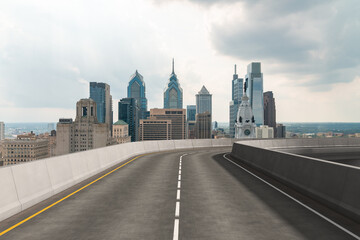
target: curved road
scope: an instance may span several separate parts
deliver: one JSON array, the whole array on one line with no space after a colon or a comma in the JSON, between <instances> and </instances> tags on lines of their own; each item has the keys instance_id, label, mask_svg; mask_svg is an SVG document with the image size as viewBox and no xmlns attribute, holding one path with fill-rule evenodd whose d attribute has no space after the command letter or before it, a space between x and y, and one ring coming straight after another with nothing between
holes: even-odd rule
<instances>
[{"instance_id":1,"label":"curved road","mask_svg":"<svg viewBox=\"0 0 360 240\"><path fill-rule=\"evenodd\" d=\"M53 240L60 239L152 239L156 240L169 239L278 239L355 239L349 235L301 206L223 158L224 153L230 152L232 148L212 148L206 149L165 152L147 155L139 158L100 180L3 235L0 239L49 239ZM82 186L78 185L63 193L15 216L0 223L0 231L2 231Z\"/></svg>"}]
</instances>

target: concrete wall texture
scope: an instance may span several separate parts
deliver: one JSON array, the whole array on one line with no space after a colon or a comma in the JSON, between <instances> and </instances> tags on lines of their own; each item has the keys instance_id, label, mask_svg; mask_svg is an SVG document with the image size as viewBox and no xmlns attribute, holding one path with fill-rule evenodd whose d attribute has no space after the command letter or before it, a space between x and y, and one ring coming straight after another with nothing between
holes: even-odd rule
<instances>
[{"instance_id":1,"label":"concrete wall texture","mask_svg":"<svg viewBox=\"0 0 360 240\"><path fill-rule=\"evenodd\" d=\"M281 149L288 148L300 148L307 147L322 148L333 148L347 146L360 147L360 139L352 139L337 139L294 139L272 140L258 140L237 142L233 145L232 156L239 159L272 177L308 196L323 203L330 208L360 223L360 167L351 166L298 155L281 151Z\"/></svg>"},{"instance_id":2,"label":"concrete wall texture","mask_svg":"<svg viewBox=\"0 0 360 240\"><path fill-rule=\"evenodd\" d=\"M206 147L232 146L234 140L230 139L199 139L195 140L179 140L157 141L150 141L127 143L70 154L35 161L21 164L8 166L0 168L0 174L2 182L0 189L0 221L5 219L50 197L92 176L115 165L125 161L130 158L140 154L163 151L182 149L190 149Z\"/></svg>"}]
</instances>

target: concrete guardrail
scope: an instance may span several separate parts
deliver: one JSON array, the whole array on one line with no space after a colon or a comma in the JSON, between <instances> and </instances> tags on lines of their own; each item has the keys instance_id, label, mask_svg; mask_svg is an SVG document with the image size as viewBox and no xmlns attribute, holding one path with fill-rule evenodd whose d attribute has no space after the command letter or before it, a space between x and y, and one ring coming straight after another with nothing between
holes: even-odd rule
<instances>
[{"instance_id":1,"label":"concrete guardrail","mask_svg":"<svg viewBox=\"0 0 360 240\"><path fill-rule=\"evenodd\" d=\"M351 166L319 159L278 151L275 149L311 147L323 148L351 146L360 148L360 139L339 139L295 139L273 140L274 141L264 140L245 141L234 143L231 155L236 158L241 160L257 169L308 196L322 203L332 209L360 223L360 167Z\"/></svg>"},{"instance_id":2,"label":"concrete guardrail","mask_svg":"<svg viewBox=\"0 0 360 240\"><path fill-rule=\"evenodd\" d=\"M127 143L81 152L54 157L21 164L2 167L0 169L1 182L0 189L0 221L5 219L50 197L92 176L115 165L125 161L134 156L146 153L182 149L190 149L206 147L232 146L234 139L196 139L192 140L150 141Z\"/></svg>"}]
</instances>

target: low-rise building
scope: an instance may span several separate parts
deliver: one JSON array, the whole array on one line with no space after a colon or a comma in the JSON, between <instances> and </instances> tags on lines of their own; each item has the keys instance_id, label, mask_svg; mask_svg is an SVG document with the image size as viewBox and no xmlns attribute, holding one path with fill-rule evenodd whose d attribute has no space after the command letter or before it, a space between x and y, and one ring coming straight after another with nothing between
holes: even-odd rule
<instances>
[{"instance_id":1,"label":"low-rise building","mask_svg":"<svg viewBox=\"0 0 360 240\"><path fill-rule=\"evenodd\" d=\"M3 161L4 165L11 165L19 163L32 161L40 159L50 157L49 150L49 139L39 138L35 134L31 132L32 133L17 136L17 139L6 139L2 141L2 145Z\"/></svg>"},{"instance_id":2,"label":"low-rise building","mask_svg":"<svg viewBox=\"0 0 360 240\"><path fill-rule=\"evenodd\" d=\"M113 138L115 139L117 144L131 142L131 136L129 136L129 125L125 122L121 120L120 120L113 124L112 131L113 131L112 134Z\"/></svg>"},{"instance_id":3,"label":"low-rise building","mask_svg":"<svg viewBox=\"0 0 360 240\"><path fill-rule=\"evenodd\" d=\"M261 125L260 127L256 127L255 132L256 138L274 138L274 130L273 128L266 125Z\"/></svg>"}]
</instances>

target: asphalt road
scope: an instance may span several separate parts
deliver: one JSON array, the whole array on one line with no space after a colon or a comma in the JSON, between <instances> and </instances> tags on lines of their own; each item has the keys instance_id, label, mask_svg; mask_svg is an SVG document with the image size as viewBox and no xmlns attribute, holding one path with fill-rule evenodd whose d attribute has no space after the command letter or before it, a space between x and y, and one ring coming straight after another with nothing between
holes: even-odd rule
<instances>
[{"instance_id":1,"label":"asphalt road","mask_svg":"<svg viewBox=\"0 0 360 240\"><path fill-rule=\"evenodd\" d=\"M239 239L355 239L349 235L288 198L223 158L223 153L230 152L231 148L214 148L206 149L159 153L149 155L139 158L35 217L3 235L0 239L28 240L55 239L157 239L222 239L226 240ZM62 193L7 220L0 223L0 232L31 215L72 191L82 186L78 185Z\"/></svg>"}]
</instances>

